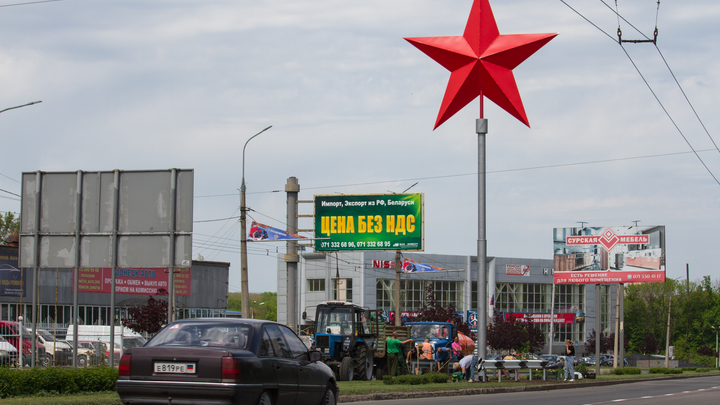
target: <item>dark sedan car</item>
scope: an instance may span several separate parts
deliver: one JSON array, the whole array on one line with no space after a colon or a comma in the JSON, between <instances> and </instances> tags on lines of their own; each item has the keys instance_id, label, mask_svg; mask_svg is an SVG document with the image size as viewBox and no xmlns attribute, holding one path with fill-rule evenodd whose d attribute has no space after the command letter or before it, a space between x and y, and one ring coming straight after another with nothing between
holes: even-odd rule
<instances>
[{"instance_id":1,"label":"dark sedan car","mask_svg":"<svg viewBox=\"0 0 720 405\"><path fill-rule=\"evenodd\" d=\"M287 404L335 404L338 393L337 383L331 369L323 363L319 352L309 350L291 329L284 325L268 321L249 319L210 318L181 320L169 324L143 347L125 350L119 364L119 376L116 387L123 404L242 404L276 405Z\"/></svg>"}]
</instances>

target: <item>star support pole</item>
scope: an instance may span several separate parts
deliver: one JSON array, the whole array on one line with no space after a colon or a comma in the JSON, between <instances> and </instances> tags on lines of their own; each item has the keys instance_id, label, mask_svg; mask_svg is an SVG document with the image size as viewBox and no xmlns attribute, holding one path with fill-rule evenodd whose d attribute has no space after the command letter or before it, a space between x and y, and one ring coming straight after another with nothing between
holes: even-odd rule
<instances>
[{"instance_id":1,"label":"star support pole","mask_svg":"<svg viewBox=\"0 0 720 405\"><path fill-rule=\"evenodd\" d=\"M480 117L475 124L478 137L478 238L477 252L478 274L478 354L480 358L486 358L487 336L487 271L486 266L487 256L485 196L485 136L487 132L487 121L483 116L483 95L529 127L528 121L512 70L556 36L557 33L535 34L500 35L488 0L474 0L463 36L404 38L451 72L450 76L434 128L438 127L476 98L480 97Z\"/></svg>"}]
</instances>

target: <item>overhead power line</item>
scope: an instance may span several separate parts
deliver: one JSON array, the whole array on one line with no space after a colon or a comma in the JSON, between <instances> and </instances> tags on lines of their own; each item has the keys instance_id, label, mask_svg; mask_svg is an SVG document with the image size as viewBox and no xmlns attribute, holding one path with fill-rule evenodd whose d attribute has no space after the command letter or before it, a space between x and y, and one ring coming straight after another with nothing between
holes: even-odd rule
<instances>
[{"instance_id":1,"label":"overhead power line","mask_svg":"<svg viewBox=\"0 0 720 405\"><path fill-rule=\"evenodd\" d=\"M718 185L720 185L720 180L715 176L696 150L679 127L642 73L639 68L625 48L620 37L617 40L594 23L588 18L572 7L564 0L559 0L569 8L612 40L620 45L623 51L646 85L655 99L678 132L685 141L688 146ZM674 74L661 53L661 56L674 79L676 83L680 88L688 103L718 151L720 151L704 125L700 119L699 116L682 89ZM649 40L650 39L620 15L618 11L612 9L604 0L600 0L603 4L616 14L618 18L618 24L620 19L626 22L643 36ZM648 42L655 42L656 49L660 52L658 47L656 41L645 41ZM656 33L657 31L657 14L656 16Z\"/></svg>"},{"instance_id":2,"label":"overhead power line","mask_svg":"<svg viewBox=\"0 0 720 405\"><path fill-rule=\"evenodd\" d=\"M0 7L8 7L19 6L36 4L43 3L56 2L63 1L65 0L39 0L37 1L27 2L10 4L2 5L0 5Z\"/></svg>"}]
</instances>

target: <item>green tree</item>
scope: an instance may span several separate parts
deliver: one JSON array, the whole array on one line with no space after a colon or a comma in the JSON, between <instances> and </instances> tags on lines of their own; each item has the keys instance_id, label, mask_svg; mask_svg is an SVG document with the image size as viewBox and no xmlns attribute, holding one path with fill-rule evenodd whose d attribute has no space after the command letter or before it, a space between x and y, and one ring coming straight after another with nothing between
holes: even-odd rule
<instances>
[{"instance_id":1,"label":"green tree","mask_svg":"<svg viewBox=\"0 0 720 405\"><path fill-rule=\"evenodd\" d=\"M273 292L265 292L261 293L249 293L250 310L250 314L243 314L243 317L253 317L257 319L264 319L273 321L277 321L277 293ZM242 300L241 293L237 292L229 292L227 310L237 311L241 311L242 305Z\"/></svg>"},{"instance_id":2,"label":"green tree","mask_svg":"<svg viewBox=\"0 0 720 405\"><path fill-rule=\"evenodd\" d=\"M4 243L5 239L14 231L19 231L20 227L20 218L18 214L17 218L14 213L10 212L6 212L4 215L0 215L0 243Z\"/></svg>"},{"instance_id":3,"label":"green tree","mask_svg":"<svg viewBox=\"0 0 720 405\"><path fill-rule=\"evenodd\" d=\"M648 353L652 349L664 353L667 329L668 305L672 296L670 320L670 345L675 347L675 357L680 360L701 364L708 359L698 355L698 350L705 345L712 346L715 336L712 326L720 325L720 292L708 275L699 282L693 282L669 279L664 283L635 284L626 286L625 313L625 329L630 351Z\"/></svg>"}]
</instances>

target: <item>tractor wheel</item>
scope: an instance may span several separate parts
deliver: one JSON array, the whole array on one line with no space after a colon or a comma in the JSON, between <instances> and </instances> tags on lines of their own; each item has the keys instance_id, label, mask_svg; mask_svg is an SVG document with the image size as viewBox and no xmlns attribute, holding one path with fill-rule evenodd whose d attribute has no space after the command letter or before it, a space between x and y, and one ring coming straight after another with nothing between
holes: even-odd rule
<instances>
[{"instance_id":1,"label":"tractor wheel","mask_svg":"<svg viewBox=\"0 0 720 405\"><path fill-rule=\"evenodd\" d=\"M383 376L387 373L384 372L384 365L380 365L380 366L375 368L375 377L376 381L381 381L383 380Z\"/></svg>"},{"instance_id":2,"label":"tractor wheel","mask_svg":"<svg viewBox=\"0 0 720 405\"><path fill-rule=\"evenodd\" d=\"M373 375L373 360L374 362L373 354L366 345L362 344L355 348L357 349L354 352L355 374L358 380L371 380Z\"/></svg>"},{"instance_id":3,"label":"tractor wheel","mask_svg":"<svg viewBox=\"0 0 720 405\"><path fill-rule=\"evenodd\" d=\"M343 358L340 366L339 375L341 381L352 381L354 376L353 358L348 356Z\"/></svg>"}]
</instances>

